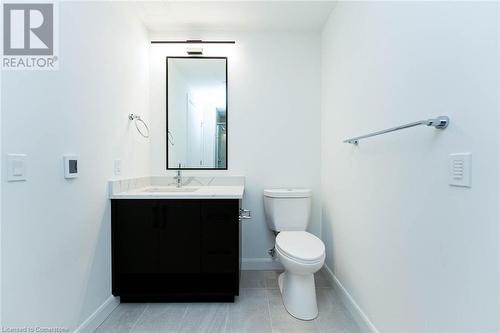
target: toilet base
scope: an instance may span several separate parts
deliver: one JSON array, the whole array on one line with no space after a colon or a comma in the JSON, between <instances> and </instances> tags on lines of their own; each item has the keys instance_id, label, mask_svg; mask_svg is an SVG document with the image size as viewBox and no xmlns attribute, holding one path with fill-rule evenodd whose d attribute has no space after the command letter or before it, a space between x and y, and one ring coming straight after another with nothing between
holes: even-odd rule
<instances>
[{"instance_id":1,"label":"toilet base","mask_svg":"<svg viewBox=\"0 0 500 333\"><path fill-rule=\"evenodd\" d=\"M279 274L278 281L279 288L281 292L284 305L289 314L298 319L305 320L312 320L316 318L318 314L314 276L313 274L303 275L293 274L287 271Z\"/></svg>"}]
</instances>

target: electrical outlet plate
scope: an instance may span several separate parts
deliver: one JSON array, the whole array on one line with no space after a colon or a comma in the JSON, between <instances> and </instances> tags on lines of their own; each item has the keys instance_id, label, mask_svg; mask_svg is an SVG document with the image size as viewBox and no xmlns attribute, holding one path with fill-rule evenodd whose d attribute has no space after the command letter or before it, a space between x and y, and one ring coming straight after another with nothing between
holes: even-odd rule
<instances>
[{"instance_id":1,"label":"electrical outlet plate","mask_svg":"<svg viewBox=\"0 0 500 333\"><path fill-rule=\"evenodd\" d=\"M26 162L27 156L24 154L7 154L7 169L8 175L7 179L9 182L22 181L26 181Z\"/></svg>"},{"instance_id":2,"label":"electrical outlet plate","mask_svg":"<svg viewBox=\"0 0 500 333\"><path fill-rule=\"evenodd\" d=\"M471 175L472 153L455 153L449 155L449 183L451 186L466 187L471 187Z\"/></svg>"}]
</instances>

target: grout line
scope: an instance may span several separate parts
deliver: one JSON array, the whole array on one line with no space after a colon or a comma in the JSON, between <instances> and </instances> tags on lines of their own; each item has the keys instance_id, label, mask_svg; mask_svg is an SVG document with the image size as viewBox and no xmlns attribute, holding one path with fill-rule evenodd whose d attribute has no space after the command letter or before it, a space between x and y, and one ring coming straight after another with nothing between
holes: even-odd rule
<instances>
[{"instance_id":1,"label":"grout line","mask_svg":"<svg viewBox=\"0 0 500 333\"><path fill-rule=\"evenodd\" d=\"M193 303L185 303L186 305L186 307L182 316L180 320L179 319L179 324L177 330L177 331L181 332L180 331L183 325L185 319L189 311L190 305Z\"/></svg>"},{"instance_id":2,"label":"grout line","mask_svg":"<svg viewBox=\"0 0 500 333\"><path fill-rule=\"evenodd\" d=\"M135 328L146 311L149 307L149 303L147 303L142 312L138 317L134 323L131 327L129 331L131 333L132 333Z\"/></svg>"},{"instance_id":3,"label":"grout line","mask_svg":"<svg viewBox=\"0 0 500 333\"><path fill-rule=\"evenodd\" d=\"M315 319L311 320L313 321L314 325L319 333L321 333L323 332L319 324L319 318L321 313L320 312L319 305L320 307L319 303L317 304L318 308L318 315ZM318 290L317 288L315 289L316 293L316 299L318 302L318 296L317 294Z\"/></svg>"},{"instance_id":4,"label":"grout line","mask_svg":"<svg viewBox=\"0 0 500 333\"><path fill-rule=\"evenodd\" d=\"M186 306L183 314L180 320L179 321L179 326L178 328L179 330L181 326L183 321L186 316L188 311L189 303L186 303Z\"/></svg>"},{"instance_id":5,"label":"grout line","mask_svg":"<svg viewBox=\"0 0 500 333\"><path fill-rule=\"evenodd\" d=\"M231 309L228 304L226 311L225 318L226 316L224 331L227 332L233 333L231 325Z\"/></svg>"},{"instance_id":6,"label":"grout line","mask_svg":"<svg viewBox=\"0 0 500 333\"><path fill-rule=\"evenodd\" d=\"M271 308L269 294L269 290L267 289L265 289L265 295L267 302L268 313L270 322L271 330L271 332L273 332L275 331L273 325L272 315L271 312Z\"/></svg>"}]
</instances>

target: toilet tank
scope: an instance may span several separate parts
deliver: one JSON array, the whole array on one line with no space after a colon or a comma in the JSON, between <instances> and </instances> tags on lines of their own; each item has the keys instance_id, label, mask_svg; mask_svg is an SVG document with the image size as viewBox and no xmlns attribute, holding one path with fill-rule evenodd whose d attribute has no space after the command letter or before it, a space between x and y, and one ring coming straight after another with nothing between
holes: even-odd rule
<instances>
[{"instance_id":1,"label":"toilet tank","mask_svg":"<svg viewBox=\"0 0 500 333\"><path fill-rule=\"evenodd\" d=\"M311 203L312 191L309 189L266 189L264 192L264 205L266 220L270 229L274 231L305 231L309 222L311 209Z\"/></svg>"}]
</instances>

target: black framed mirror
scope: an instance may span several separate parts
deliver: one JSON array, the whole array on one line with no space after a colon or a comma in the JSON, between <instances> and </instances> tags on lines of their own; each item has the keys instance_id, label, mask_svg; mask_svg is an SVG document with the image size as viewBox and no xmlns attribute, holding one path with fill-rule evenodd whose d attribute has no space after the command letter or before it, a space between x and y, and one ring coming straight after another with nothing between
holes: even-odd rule
<instances>
[{"instance_id":1,"label":"black framed mirror","mask_svg":"<svg viewBox=\"0 0 500 333\"><path fill-rule=\"evenodd\" d=\"M167 121L166 142L167 170L227 170L228 163L228 101L227 70L227 57L166 57L166 117Z\"/></svg>"}]
</instances>

